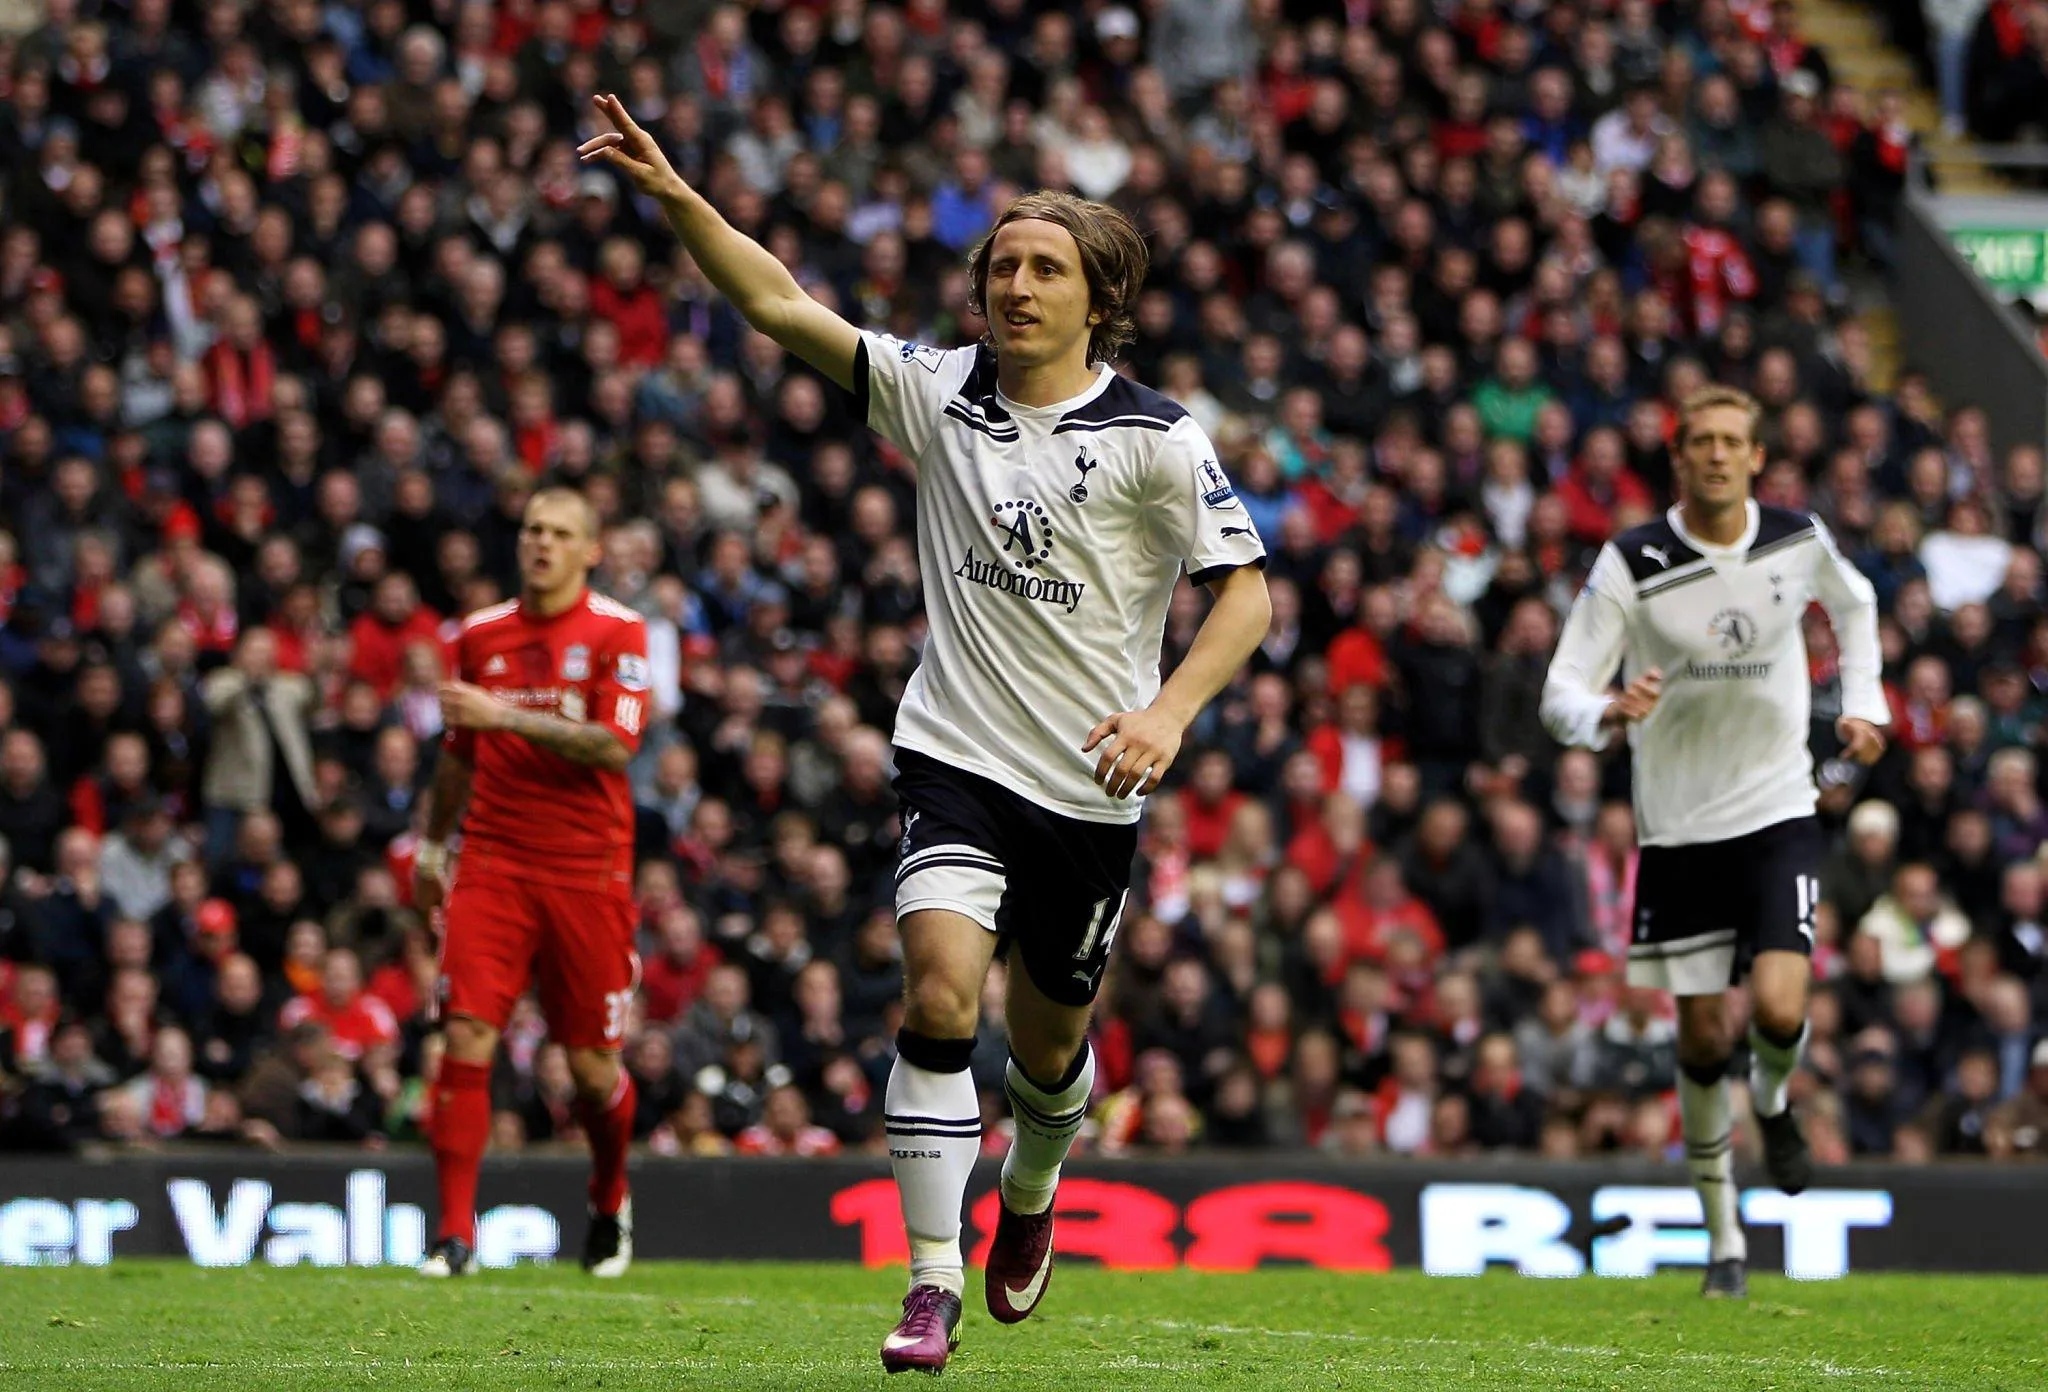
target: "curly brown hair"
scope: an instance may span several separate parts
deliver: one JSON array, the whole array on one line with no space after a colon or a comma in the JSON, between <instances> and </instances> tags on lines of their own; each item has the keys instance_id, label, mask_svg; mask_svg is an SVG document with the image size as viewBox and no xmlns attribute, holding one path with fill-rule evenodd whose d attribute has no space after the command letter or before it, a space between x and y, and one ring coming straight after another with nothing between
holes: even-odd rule
<instances>
[{"instance_id":1,"label":"curly brown hair","mask_svg":"<svg viewBox=\"0 0 2048 1392\"><path fill-rule=\"evenodd\" d=\"M975 314L986 316L985 295L993 244L1003 226L1022 219L1042 219L1068 230L1078 246L1093 308L1101 316L1090 332L1088 364L1114 362L1120 350L1135 338L1133 307L1147 276L1150 254L1143 237L1129 217L1117 209L1064 192L1043 190L1016 198L970 253L968 306Z\"/></svg>"}]
</instances>

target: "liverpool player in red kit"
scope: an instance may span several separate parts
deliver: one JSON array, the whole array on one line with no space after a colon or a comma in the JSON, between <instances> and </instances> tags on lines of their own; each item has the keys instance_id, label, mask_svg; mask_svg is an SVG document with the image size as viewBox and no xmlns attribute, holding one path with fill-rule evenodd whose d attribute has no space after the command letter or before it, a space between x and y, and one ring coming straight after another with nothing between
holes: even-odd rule
<instances>
[{"instance_id":1,"label":"liverpool player in red kit","mask_svg":"<svg viewBox=\"0 0 2048 1392\"><path fill-rule=\"evenodd\" d=\"M474 1260L476 1180L492 1122L488 1083L499 1038L515 1001L535 981L551 1037L566 1047L592 1152L591 1215L582 1264L599 1277L622 1275L631 1260L631 1212L625 1165L637 1098L618 1054L637 979L630 894L633 806L624 770L639 741L648 707L645 629L639 614L587 589L587 576L600 557L595 513L583 496L548 488L532 496L518 541L522 596L466 617L456 648L457 677L439 691L447 733L437 768L430 819L415 868L417 902L428 913L442 902L448 865L446 840L462 818L460 869L446 898L442 969L447 1049L434 1090L431 1139L440 1191L440 1225L422 1275L465 1275Z\"/></svg>"}]
</instances>

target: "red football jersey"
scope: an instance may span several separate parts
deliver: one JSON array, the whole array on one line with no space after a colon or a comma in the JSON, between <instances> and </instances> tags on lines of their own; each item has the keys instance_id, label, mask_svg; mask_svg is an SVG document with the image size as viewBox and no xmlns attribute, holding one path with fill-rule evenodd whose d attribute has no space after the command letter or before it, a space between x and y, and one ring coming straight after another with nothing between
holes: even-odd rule
<instances>
[{"instance_id":1,"label":"red football jersey","mask_svg":"<svg viewBox=\"0 0 2048 1392\"><path fill-rule=\"evenodd\" d=\"M470 801L463 827L463 863L566 887L587 887L602 879L618 894L630 893L635 810L626 774L580 765L509 732L449 731L444 746L473 769ZM519 707L602 725L636 751L650 707L645 625L639 613L588 590L575 604L553 618L535 615L517 599L477 611L465 619L455 648L459 677Z\"/></svg>"}]
</instances>

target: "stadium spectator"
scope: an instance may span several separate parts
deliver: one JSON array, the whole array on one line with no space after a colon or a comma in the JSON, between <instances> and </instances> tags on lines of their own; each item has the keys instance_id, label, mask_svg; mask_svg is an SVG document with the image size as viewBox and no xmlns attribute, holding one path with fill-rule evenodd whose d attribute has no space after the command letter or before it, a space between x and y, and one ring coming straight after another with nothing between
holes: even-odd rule
<instances>
[{"instance_id":1,"label":"stadium spectator","mask_svg":"<svg viewBox=\"0 0 2048 1392\"><path fill-rule=\"evenodd\" d=\"M1926 979L1945 954L1951 958L1971 935L1970 923L1941 892L1934 867L1925 863L1903 864L1894 875L1891 891L1879 898L1858 925L1858 932L1874 939L1881 946L1884 976L1895 984Z\"/></svg>"},{"instance_id":2,"label":"stadium spectator","mask_svg":"<svg viewBox=\"0 0 2048 1392\"><path fill-rule=\"evenodd\" d=\"M334 1054L351 1063L398 1043L398 1023L383 1000L364 992L360 960L352 950L337 947L325 953L320 968L317 990L305 992L287 1003L279 1015L279 1028L287 1033L308 1022L318 1023L326 1029Z\"/></svg>"},{"instance_id":3,"label":"stadium spectator","mask_svg":"<svg viewBox=\"0 0 2048 1392\"><path fill-rule=\"evenodd\" d=\"M1822 893L1847 923L1859 924L1874 904L1891 886L1899 833L1899 818L1895 809L1886 803L1870 801L1858 804L1848 816L1845 843L1836 850L1822 869Z\"/></svg>"},{"instance_id":4,"label":"stadium spectator","mask_svg":"<svg viewBox=\"0 0 2048 1392\"><path fill-rule=\"evenodd\" d=\"M241 638L231 663L207 674L202 690L204 707L214 726L201 796L209 811L208 854L216 861L226 858L240 815L263 807L290 821L295 832L303 832L306 808L316 802L309 720L316 694L313 682L303 675L278 669L276 641L268 631L255 630Z\"/></svg>"},{"instance_id":5,"label":"stadium spectator","mask_svg":"<svg viewBox=\"0 0 2048 1392\"><path fill-rule=\"evenodd\" d=\"M825 1128L811 1123L808 1104L802 1091L792 1084L784 1084L768 1093L761 1121L743 1130L735 1140L735 1152L742 1155L792 1155L809 1157L835 1154L839 1148L838 1138Z\"/></svg>"},{"instance_id":6,"label":"stadium spectator","mask_svg":"<svg viewBox=\"0 0 2048 1392\"><path fill-rule=\"evenodd\" d=\"M128 804L119 829L101 841L99 873L103 887L117 912L133 919L149 919L171 899L171 870L190 856L190 846L174 837L175 826L170 811L154 794Z\"/></svg>"},{"instance_id":7,"label":"stadium spectator","mask_svg":"<svg viewBox=\"0 0 2048 1392\"><path fill-rule=\"evenodd\" d=\"M68 1150L100 1136L99 1099L116 1080L113 1070L94 1056L91 1034L81 1023L70 1023L55 1031L46 1060L28 1072L32 1082L25 1091L18 1118L10 1136L10 1145L27 1150Z\"/></svg>"},{"instance_id":8,"label":"stadium spectator","mask_svg":"<svg viewBox=\"0 0 2048 1392\"><path fill-rule=\"evenodd\" d=\"M157 1032L153 1040L148 1071L126 1085L127 1102L143 1114L143 1124L150 1135L169 1140L199 1128L206 1122L210 1092L207 1084L193 1073L192 1039L180 1028L167 1028Z\"/></svg>"}]
</instances>

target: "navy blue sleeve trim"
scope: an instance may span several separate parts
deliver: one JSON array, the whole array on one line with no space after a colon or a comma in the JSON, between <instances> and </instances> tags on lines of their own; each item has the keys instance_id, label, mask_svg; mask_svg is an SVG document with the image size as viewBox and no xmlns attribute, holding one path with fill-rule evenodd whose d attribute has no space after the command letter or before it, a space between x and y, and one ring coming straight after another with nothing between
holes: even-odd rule
<instances>
[{"instance_id":1,"label":"navy blue sleeve trim","mask_svg":"<svg viewBox=\"0 0 2048 1392\"><path fill-rule=\"evenodd\" d=\"M871 406L869 349L865 335L857 338L852 375L853 383L851 390L856 418L859 424L865 426L869 424L869 414Z\"/></svg>"},{"instance_id":2,"label":"navy blue sleeve trim","mask_svg":"<svg viewBox=\"0 0 2048 1392\"><path fill-rule=\"evenodd\" d=\"M1264 553L1254 560L1244 563L1226 564L1208 567L1198 572L1189 572L1190 583L1198 587L1206 586L1247 565L1262 571L1266 568L1268 558Z\"/></svg>"}]
</instances>

